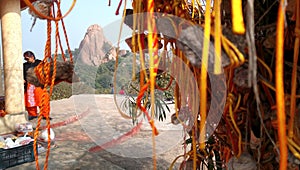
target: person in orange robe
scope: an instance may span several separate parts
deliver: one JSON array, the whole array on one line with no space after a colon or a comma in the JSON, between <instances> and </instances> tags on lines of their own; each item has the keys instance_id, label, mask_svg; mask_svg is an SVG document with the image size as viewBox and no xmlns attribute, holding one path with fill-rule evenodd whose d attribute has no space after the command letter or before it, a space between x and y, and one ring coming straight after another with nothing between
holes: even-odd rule
<instances>
[{"instance_id":1,"label":"person in orange robe","mask_svg":"<svg viewBox=\"0 0 300 170\"><path fill-rule=\"evenodd\" d=\"M26 61L23 65L24 81L24 85L25 95L24 93L25 101L25 106L28 113L29 120L31 120L37 118L38 114L38 110L37 107L41 107L42 104L43 90L41 87L37 87L32 84L28 83L26 78L27 76L27 71L29 68L33 68L37 66L41 61L41 60L35 58L35 57L34 53L30 51L26 51L23 55ZM50 108L49 103L50 98L48 93L46 93L44 98L47 105L46 107ZM47 119L45 118L49 117L49 114L45 113L43 113L43 119Z\"/></svg>"}]
</instances>

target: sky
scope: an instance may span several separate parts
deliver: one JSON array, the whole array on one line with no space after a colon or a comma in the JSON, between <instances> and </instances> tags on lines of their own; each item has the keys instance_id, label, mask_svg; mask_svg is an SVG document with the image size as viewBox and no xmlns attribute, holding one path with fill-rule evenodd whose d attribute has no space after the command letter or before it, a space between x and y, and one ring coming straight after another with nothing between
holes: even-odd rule
<instances>
[{"instance_id":1,"label":"sky","mask_svg":"<svg viewBox=\"0 0 300 170\"><path fill-rule=\"evenodd\" d=\"M88 27L94 24L99 24L102 28L116 21L120 21L122 17L122 11L125 7L123 5L120 9L120 15L115 15L119 0L111 0L111 6L108 6L109 0L77 0L75 6L71 12L64 20L65 25L70 46L72 50L79 47L80 43L83 39ZM47 34L47 21L45 20L37 19L37 20L31 32L30 31L34 18L29 14L28 9L21 11L22 33L22 37L23 51L31 50L35 53L37 58L43 59L44 52ZM65 14L71 5L73 0L61 0L61 9L63 14ZM56 28L52 24L52 36L53 38L55 34L54 29ZM63 44L64 49L67 49L64 38L62 38ZM52 50L53 52L55 42L52 38ZM131 3L127 3L127 8L131 8ZM62 29L60 32L61 37L64 37Z\"/></svg>"}]
</instances>

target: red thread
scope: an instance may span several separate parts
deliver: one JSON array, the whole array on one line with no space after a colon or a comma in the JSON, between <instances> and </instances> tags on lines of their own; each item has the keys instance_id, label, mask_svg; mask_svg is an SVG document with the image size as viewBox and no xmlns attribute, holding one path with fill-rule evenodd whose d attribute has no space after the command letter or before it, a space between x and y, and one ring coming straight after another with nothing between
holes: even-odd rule
<instances>
[{"instance_id":1,"label":"red thread","mask_svg":"<svg viewBox=\"0 0 300 170\"><path fill-rule=\"evenodd\" d=\"M138 123L137 126L136 126L125 134L121 136L116 139L114 139L100 146L99 145L91 148L90 147L89 152L95 152L100 151L113 146L117 144L121 143L130 137L131 137L138 133L141 127L142 123L142 121Z\"/></svg>"}]
</instances>

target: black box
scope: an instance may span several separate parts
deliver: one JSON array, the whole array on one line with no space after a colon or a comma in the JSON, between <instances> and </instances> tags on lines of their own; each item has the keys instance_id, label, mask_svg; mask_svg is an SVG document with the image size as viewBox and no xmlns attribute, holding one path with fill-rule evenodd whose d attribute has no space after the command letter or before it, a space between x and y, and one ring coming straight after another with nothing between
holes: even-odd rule
<instances>
[{"instance_id":1,"label":"black box","mask_svg":"<svg viewBox=\"0 0 300 170\"><path fill-rule=\"evenodd\" d=\"M29 162L33 162L35 160L34 155L34 151L33 142L30 142L29 144L13 148L5 149L0 149L0 170L18 165Z\"/></svg>"}]
</instances>

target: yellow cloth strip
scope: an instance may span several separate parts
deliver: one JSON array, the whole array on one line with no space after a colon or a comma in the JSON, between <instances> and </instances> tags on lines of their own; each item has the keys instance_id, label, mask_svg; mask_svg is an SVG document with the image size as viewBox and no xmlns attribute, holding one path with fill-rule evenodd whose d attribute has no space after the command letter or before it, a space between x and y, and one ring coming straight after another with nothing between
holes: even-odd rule
<instances>
[{"instance_id":1,"label":"yellow cloth strip","mask_svg":"<svg viewBox=\"0 0 300 170\"><path fill-rule=\"evenodd\" d=\"M232 11L231 9L232 15L232 26L233 32L239 34L243 34L245 33L245 29L243 17L242 6L242 0L231 0L231 7Z\"/></svg>"},{"instance_id":2,"label":"yellow cloth strip","mask_svg":"<svg viewBox=\"0 0 300 170\"><path fill-rule=\"evenodd\" d=\"M148 0L147 8L147 12L149 12L148 19L147 17L148 29L149 33L147 39L148 37L148 51L150 58L150 84L151 104L151 120L154 125L154 121L153 119L154 115L155 101L155 81L156 73L154 69L156 68L156 65L154 65L158 63L155 63L157 58L156 54L157 46L157 35L155 31L154 33L155 27L154 8L154 0ZM152 127L152 133L153 153L153 157L152 155L153 161L153 169L156 170L156 166L155 137L154 129Z\"/></svg>"},{"instance_id":3,"label":"yellow cloth strip","mask_svg":"<svg viewBox=\"0 0 300 170\"><path fill-rule=\"evenodd\" d=\"M201 117L200 124L200 149L204 149L205 147L205 132L206 134L205 126L207 110L207 102L206 104L207 96L207 75L208 59L209 49L210 39L211 19L211 15L210 11L211 9L211 5L210 7L211 1L207 0L206 3L205 17L205 21L203 47L202 59L201 68L200 79L201 77L200 96L200 113Z\"/></svg>"},{"instance_id":4,"label":"yellow cloth strip","mask_svg":"<svg viewBox=\"0 0 300 170\"><path fill-rule=\"evenodd\" d=\"M214 0L214 4L215 18L215 23L214 21L215 27L215 34L214 38L215 52L214 71L214 74L221 74L221 70L222 64L221 66L222 61L221 54L221 38L222 34L221 25L221 16L220 12L221 10L220 6L221 4L221 0Z\"/></svg>"},{"instance_id":5,"label":"yellow cloth strip","mask_svg":"<svg viewBox=\"0 0 300 170\"><path fill-rule=\"evenodd\" d=\"M132 42L133 51L134 51L133 56L132 63L133 61L132 66L132 80L134 81L136 78L136 50L137 52L136 46L137 42L136 41L135 31L137 27L137 9L135 6L133 9L133 16L132 14L133 20L133 25L132 36L132 40L131 44ZM126 11L125 9L124 11ZM124 15L125 17L125 14Z\"/></svg>"}]
</instances>

